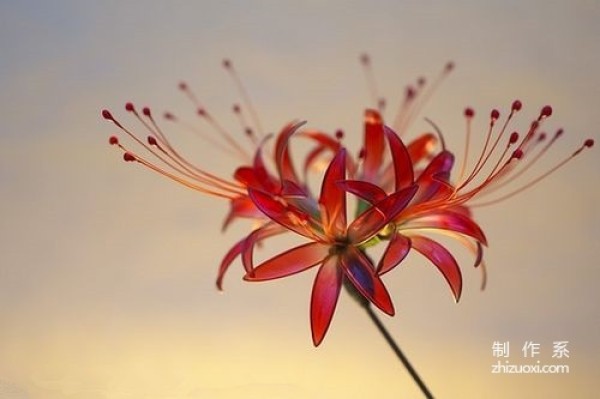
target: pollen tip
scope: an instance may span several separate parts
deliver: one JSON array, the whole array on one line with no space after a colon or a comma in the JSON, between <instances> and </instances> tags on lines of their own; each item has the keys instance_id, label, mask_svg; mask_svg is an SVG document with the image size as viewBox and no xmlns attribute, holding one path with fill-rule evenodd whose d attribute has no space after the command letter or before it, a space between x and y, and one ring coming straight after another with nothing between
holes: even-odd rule
<instances>
[{"instance_id":1,"label":"pollen tip","mask_svg":"<svg viewBox=\"0 0 600 399\"><path fill-rule=\"evenodd\" d=\"M522 102L520 100L516 100L512 103L511 110L515 112L516 112L521 110L522 106Z\"/></svg>"},{"instance_id":2,"label":"pollen tip","mask_svg":"<svg viewBox=\"0 0 600 399\"><path fill-rule=\"evenodd\" d=\"M253 134L253 130L251 128L247 127L244 131L247 136L252 136Z\"/></svg>"},{"instance_id":3,"label":"pollen tip","mask_svg":"<svg viewBox=\"0 0 600 399\"><path fill-rule=\"evenodd\" d=\"M343 130L339 129L337 131L336 129L335 135L336 139L340 140L344 137L344 133Z\"/></svg>"},{"instance_id":4,"label":"pollen tip","mask_svg":"<svg viewBox=\"0 0 600 399\"><path fill-rule=\"evenodd\" d=\"M109 110L104 109L103 111L102 109L102 117L107 120L115 121L113 116L112 115Z\"/></svg>"},{"instance_id":5,"label":"pollen tip","mask_svg":"<svg viewBox=\"0 0 600 399\"><path fill-rule=\"evenodd\" d=\"M173 114L169 112L165 112L163 115L164 118L168 120L171 120L172 121L176 119L174 115Z\"/></svg>"},{"instance_id":6,"label":"pollen tip","mask_svg":"<svg viewBox=\"0 0 600 399\"><path fill-rule=\"evenodd\" d=\"M360 56L360 62L364 65L366 66L370 64L370 58L369 54L365 53L362 53Z\"/></svg>"},{"instance_id":7,"label":"pollen tip","mask_svg":"<svg viewBox=\"0 0 600 399\"><path fill-rule=\"evenodd\" d=\"M423 87L426 83L426 79L423 77L419 77L417 81L418 88L419 87Z\"/></svg>"},{"instance_id":8,"label":"pollen tip","mask_svg":"<svg viewBox=\"0 0 600 399\"><path fill-rule=\"evenodd\" d=\"M468 107L464 109L464 116L468 118L473 118L475 113L473 109L474 108Z\"/></svg>"},{"instance_id":9,"label":"pollen tip","mask_svg":"<svg viewBox=\"0 0 600 399\"><path fill-rule=\"evenodd\" d=\"M156 138L153 136L148 136L147 139L148 144L152 146L157 146L158 143L157 142Z\"/></svg>"},{"instance_id":10,"label":"pollen tip","mask_svg":"<svg viewBox=\"0 0 600 399\"><path fill-rule=\"evenodd\" d=\"M125 152L123 155L123 157L124 161L129 162L137 161L136 160L136 156L129 152Z\"/></svg>"},{"instance_id":11,"label":"pollen tip","mask_svg":"<svg viewBox=\"0 0 600 399\"><path fill-rule=\"evenodd\" d=\"M178 84L178 88L183 91L187 90L188 86L187 87L187 83L182 81Z\"/></svg>"},{"instance_id":12,"label":"pollen tip","mask_svg":"<svg viewBox=\"0 0 600 399\"><path fill-rule=\"evenodd\" d=\"M445 71L448 72L452 71L455 67L455 63L452 61L450 61L446 63L445 67Z\"/></svg>"},{"instance_id":13,"label":"pollen tip","mask_svg":"<svg viewBox=\"0 0 600 399\"><path fill-rule=\"evenodd\" d=\"M553 110L551 106L549 105L547 105L543 107L540 113L540 117L548 117L552 115Z\"/></svg>"},{"instance_id":14,"label":"pollen tip","mask_svg":"<svg viewBox=\"0 0 600 399\"><path fill-rule=\"evenodd\" d=\"M113 135L109 137L109 144L112 145L117 145L119 144L119 140L118 137Z\"/></svg>"},{"instance_id":15,"label":"pollen tip","mask_svg":"<svg viewBox=\"0 0 600 399\"><path fill-rule=\"evenodd\" d=\"M556 131L555 136L555 138L557 138L563 135L564 131L562 128L560 128Z\"/></svg>"},{"instance_id":16,"label":"pollen tip","mask_svg":"<svg viewBox=\"0 0 600 399\"><path fill-rule=\"evenodd\" d=\"M516 131L512 133L509 140L510 144L513 144L517 142L519 138L519 134Z\"/></svg>"},{"instance_id":17,"label":"pollen tip","mask_svg":"<svg viewBox=\"0 0 600 399\"><path fill-rule=\"evenodd\" d=\"M142 110L143 114L148 117L151 117L151 111L149 107L144 107Z\"/></svg>"},{"instance_id":18,"label":"pollen tip","mask_svg":"<svg viewBox=\"0 0 600 399\"><path fill-rule=\"evenodd\" d=\"M132 102L127 102L125 105L125 110L129 112L134 112L135 108Z\"/></svg>"},{"instance_id":19,"label":"pollen tip","mask_svg":"<svg viewBox=\"0 0 600 399\"><path fill-rule=\"evenodd\" d=\"M197 110L197 114L204 117L205 116L207 116L207 113L205 109L203 108L198 108Z\"/></svg>"},{"instance_id":20,"label":"pollen tip","mask_svg":"<svg viewBox=\"0 0 600 399\"><path fill-rule=\"evenodd\" d=\"M224 60L223 58L222 64L225 69L231 69L232 65L231 60L226 58Z\"/></svg>"},{"instance_id":21,"label":"pollen tip","mask_svg":"<svg viewBox=\"0 0 600 399\"><path fill-rule=\"evenodd\" d=\"M241 112L241 108L239 104L234 104L232 108L234 113L239 114Z\"/></svg>"},{"instance_id":22,"label":"pollen tip","mask_svg":"<svg viewBox=\"0 0 600 399\"><path fill-rule=\"evenodd\" d=\"M538 138L538 142L544 141L546 139L547 135L545 132L541 132ZM554 137L558 137L558 135L557 135Z\"/></svg>"},{"instance_id":23,"label":"pollen tip","mask_svg":"<svg viewBox=\"0 0 600 399\"><path fill-rule=\"evenodd\" d=\"M520 149L518 149L514 151L512 155L513 158L520 159L523 157L523 151Z\"/></svg>"},{"instance_id":24,"label":"pollen tip","mask_svg":"<svg viewBox=\"0 0 600 399\"><path fill-rule=\"evenodd\" d=\"M500 112L496 109L493 109L491 112L490 116L493 121L497 120L500 116Z\"/></svg>"},{"instance_id":25,"label":"pollen tip","mask_svg":"<svg viewBox=\"0 0 600 399\"><path fill-rule=\"evenodd\" d=\"M410 100L414 98L416 94L416 90L411 86L407 86L405 92L405 96L407 100Z\"/></svg>"},{"instance_id":26,"label":"pollen tip","mask_svg":"<svg viewBox=\"0 0 600 399\"><path fill-rule=\"evenodd\" d=\"M584 145L584 146L589 148L593 147L594 143L595 143L593 139L590 138L590 139L585 140Z\"/></svg>"}]
</instances>

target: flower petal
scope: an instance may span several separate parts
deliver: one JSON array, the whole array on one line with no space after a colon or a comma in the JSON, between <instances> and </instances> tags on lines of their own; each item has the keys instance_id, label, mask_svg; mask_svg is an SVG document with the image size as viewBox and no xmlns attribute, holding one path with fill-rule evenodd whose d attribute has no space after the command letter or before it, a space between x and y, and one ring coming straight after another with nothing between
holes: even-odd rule
<instances>
[{"instance_id":1,"label":"flower petal","mask_svg":"<svg viewBox=\"0 0 600 399\"><path fill-rule=\"evenodd\" d=\"M234 198L230 201L230 210L224 222L222 227L222 231L225 231L232 221L239 217L246 218L255 218L257 219L264 218L264 216L260 210L259 210L248 196L242 196Z\"/></svg>"},{"instance_id":2,"label":"flower petal","mask_svg":"<svg viewBox=\"0 0 600 399\"><path fill-rule=\"evenodd\" d=\"M383 122L380 114L376 111L368 108L365 112L365 130L364 143L365 155L363 165L364 174L363 179L370 182L375 182L377 174L383 162L384 148L385 144L384 139Z\"/></svg>"},{"instance_id":3,"label":"flower petal","mask_svg":"<svg viewBox=\"0 0 600 399\"><path fill-rule=\"evenodd\" d=\"M334 313L341 289L343 278L342 270L338 265L338 258L334 256L327 258L320 268L315 279L311 297L310 314L312 337L314 345L317 346L321 343L330 325Z\"/></svg>"},{"instance_id":4,"label":"flower petal","mask_svg":"<svg viewBox=\"0 0 600 399\"><path fill-rule=\"evenodd\" d=\"M222 290L223 279L226 272L233 261L241 254L245 247L247 241L252 235L252 245L268 237L283 233L287 231L282 227L274 223L268 223L255 230L248 236L237 242L226 254L222 260L218 272L216 284L218 289ZM247 274L252 271L251 264L250 267L245 269Z\"/></svg>"},{"instance_id":5,"label":"flower petal","mask_svg":"<svg viewBox=\"0 0 600 399\"><path fill-rule=\"evenodd\" d=\"M377 203L382 200L386 197L385 191L378 186L374 184L365 181L357 180L345 180L337 182L337 183L340 188L345 191L353 194L360 198L365 200L371 204Z\"/></svg>"},{"instance_id":6,"label":"flower petal","mask_svg":"<svg viewBox=\"0 0 600 399\"><path fill-rule=\"evenodd\" d=\"M381 275L391 270L399 264L408 254L411 248L411 242L409 238L395 231L383 255L380 260L376 270L377 274Z\"/></svg>"},{"instance_id":7,"label":"flower petal","mask_svg":"<svg viewBox=\"0 0 600 399\"><path fill-rule=\"evenodd\" d=\"M469 216L448 210L444 210L413 219L402 225L401 229L413 230L418 229L439 229L463 234L471 237L484 245L487 245L487 240L483 232L477 223L474 222Z\"/></svg>"},{"instance_id":8,"label":"flower petal","mask_svg":"<svg viewBox=\"0 0 600 399\"><path fill-rule=\"evenodd\" d=\"M432 155L433 149L437 140L434 134L430 133L426 133L411 142L407 147L408 152L413 164L417 164L417 163L431 155Z\"/></svg>"},{"instance_id":9,"label":"flower petal","mask_svg":"<svg viewBox=\"0 0 600 399\"><path fill-rule=\"evenodd\" d=\"M269 218L286 228L306 237L313 239L318 239L315 232L311 229L307 222L311 216L290 204L285 204L272 195L262 191L249 188L248 191L250 197L259 210Z\"/></svg>"},{"instance_id":10,"label":"flower petal","mask_svg":"<svg viewBox=\"0 0 600 399\"><path fill-rule=\"evenodd\" d=\"M277 136L275 151L275 159L280 178L283 180L288 180L293 182L299 184L299 180L292 164L288 146L288 142L290 138L305 122L297 122L286 125Z\"/></svg>"},{"instance_id":11,"label":"flower petal","mask_svg":"<svg viewBox=\"0 0 600 399\"><path fill-rule=\"evenodd\" d=\"M395 175L395 191L399 191L401 189L412 185L414 182L413 161L411 159L407 149L402 141L395 132L386 126L384 126L384 131L390 147Z\"/></svg>"},{"instance_id":12,"label":"flower petal","mask_svg":"<svg viewBox=\"0 0 600 399\"><path fill-rule=\"evenodd\" d=\"M414 198L415 203L448 197L454 192L454 189L448 182L450 171L454 163L454 155L447 151L443 151L435 157L418 177L416 182L419 187L418 191Z\"/></svg>"},{"instance_id":13,"label":"flower petal","mask_svg":"<svg viewBox=\"0 0 600 399\"><path fill-rule=\"evenodd\" d=\"M410 237L413 248L429 259L438 269L442 274L448 283L452 291L454 297L457 302L460 298L462 287L462 277L460 269L456 261L450 252L444 247L438 243L426 237L415 235L411 235Z\"/></svg>"},{"instance_id":14,"label":"flower petal","mask_svg":"<svg viewBox=\"0 0 600 399\"><path fill-rule=\"evenodd\" d=\"M322 262L329 255L329 247L323 244L311 242L291 249L280 254L264 262L258 266L250 273L243 277L248 281L262 281L280 278L295 274L305 270Z\"/></svg>"},{"instance_id":15,"label":"flower petal","mask_svg":"<svg viewBox=\"0 0 600 399\"><path fill-rule=\"evenodd\" d=\"M362 295L388 315L393 316L395 312L390 296L381 279L375 272L372 262L362 253L354 247L350 246L344 254L340 255L341 265L345 275L348 279Z\"/></svg>"},{"instance_id":16,"label":"flower petal","mask_svg":"<svg viewBox=\"0 0 600 399\"><path fill-rule=\"evenodd\" d=\"M341 149L336 155L330 164L324 175L319 199L319 203L322 207L322 216L324 232L328 237L345 234L347 221L346 218L346 192L338 186L338 182L345 180L346 164L346 153L345 149Z\"/></svg>"},{"instance_id":17,"label":"flower petal","mask_svg":"<svg viewBox=\"0 0 600 399\"><path fill-rule=\"evenodd\" d=\"M395 218L406 206L411 200L417 190L417 186L412 186L392 194L372 206L364 212L349 225L347 235L351 242L359 243L367 239L376 234L387 224Z\"/></svg>"}]
</instances>

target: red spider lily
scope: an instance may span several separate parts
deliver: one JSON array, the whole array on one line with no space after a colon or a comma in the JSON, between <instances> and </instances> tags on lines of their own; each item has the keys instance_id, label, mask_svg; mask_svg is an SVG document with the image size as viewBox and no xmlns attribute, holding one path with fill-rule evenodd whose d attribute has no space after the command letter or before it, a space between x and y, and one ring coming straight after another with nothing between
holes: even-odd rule
<instances>
[{"instance_id":1,"label":"red spider lily","mask_svg":"<svg viewBox=\"0 0 600 399\"><path fill-rule=\"evenodd\" d=\"M346 151L342 148L329 165L323 180L319 201L320 211L314 214L306 213L298 207L264 191L249 189L250 196L260 210L278 224L311 240L310 242L291 249L268 260L255 267L252 264L252 252L255 242L261 238L250 236L244 245L243 258L248 272L244 279L251 281L260 281L281 278L306 270L314 266L320 265L313 287L311 302L311 321L313 342L316 346L322 342L331 321L344 278L348 280L360 294L387 314L394 315L394 309L390 297L373 264L363 252L362 246L379 233L408 203L416 191L416 187L412 186L385 197L348 224L346 212L346 193L339 183L345 181L346 165Z\"/></svg>"}]
</instances>

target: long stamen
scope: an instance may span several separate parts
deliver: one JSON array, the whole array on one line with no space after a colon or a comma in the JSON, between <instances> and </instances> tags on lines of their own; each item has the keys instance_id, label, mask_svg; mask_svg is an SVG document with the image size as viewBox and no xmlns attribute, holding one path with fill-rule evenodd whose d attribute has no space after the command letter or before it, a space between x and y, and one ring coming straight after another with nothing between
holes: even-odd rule
<instances>
[{"instance_id":1,"label":"long stamen","mask_svg":"<svg viewBox=\"0 0 600 399\"><path fill-rule=\"evenodd\" d=\"M373 70L370 57L367 53L363 53L360 57L360 60L367 84L368 89L372 98L373 104L375 104L377 109L382 114L385 108L386 102L385 98L380 96Z\"/></svg>"},{"instance_id":2,"label":"long stamen","mask_svg":"<svg viewBox=\"0 0 600 399\"><path fill-rule=\"evenodd\" d=\"M244 85L241 80L239 76L234 68L232 63L229 59L225 59L222 64L223 66L232 78L239 92L246 107L249 111L251 118L253 121L256 130L260 136L264 136L264 131L257 112Z\"/></svg>"}]
</instances>

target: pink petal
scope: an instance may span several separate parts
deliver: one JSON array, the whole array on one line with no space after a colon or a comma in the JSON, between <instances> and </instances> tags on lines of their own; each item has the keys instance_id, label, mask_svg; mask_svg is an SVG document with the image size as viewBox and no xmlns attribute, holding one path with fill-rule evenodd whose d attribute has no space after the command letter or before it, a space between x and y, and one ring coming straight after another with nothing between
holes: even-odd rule
<instances>
[{"instance_id":1,"label":"pink petal","mask_svg":"<svg viewBox=\"0 0 600 399\"><path fill-rule=\"evenodd\" d=\"M394 131L387 127L384 127L385 134L388 140L392 157L395 175L395 191L398 191L403 188L410 186L414 183L413 162L410 157L407 149L402 141Z\"/></svg>"},{"instance_id":2,"label":"pink petal","mask_svg":"<svg viewBox=\"0 0 600 399\"><path fill-rule=\"evenodd\" d=\"M380 260L376 270L378 275L382 275L393 269L395 267L407 256L411 248L411 240L395 231L394 234L390 240L386 250Z\"/></svg>"},{"instance_id":3,"label":"pink petal","mask_svg":"<svg viewBox=\"0 0 600 399\"><path fill-rule=\"evenodd\" d=\"M243 278L248 281L261 281L275 279L289 276L301 272L322 262L329 255L329 246L323 244L311 242L291 249L276 256L264 262L258 266L250 273Z\"/></svg>"},{"instance_id":4,"label":"pink petal","mask_svg":"<svg viewBox=\"0 0 600 399\"><path fill-rule=\"evenodd\" d=\"M226 229L234 219L241 217L242 218L265 218L261 211L257 208L250 198L246 196L241 196L236 198L235 198L230 201L230 211L227 216L222 226L222 230L225 231Z\"/></svg>"},{"instance_id":5,"label":"pink petal","mask_svg":"<svg viewBox=\"0 0 600 399\"><path fill-rule=\"evenodd\" d=\"M441 245L430 239L422 236L410 235L412 247L430 260L438 269L442 274L448 283L452 291L454 297L457 302L460 298L462 287L462 277L460 269L456 261L449 251Z\"/></svg>"},{"instance_id":6,"label":"pink petal","mask_svg":"<svg viewBox=\"0 0 600 399\"><path fill-rule=\"evenodd\" d=\"M361 294L384 312L389 315L393 316L395 312L391 299L388 292L379 276L375 272L374 267L370 260L356 248L350 246L344 254L340 255L341 265L345 275Z\"/></svg>"},{"instance_id":7,"label":"pink petal","mask_svg":"<svg viewBox=\"0 0 600 399\"><path fill-rule=\"evenodd\" d=\"M365 156L363 164L364 176L364 180L371 182L376 182L376 176L382 164L385 144L384 139L384 135L382 119L379 113L374 110L369 109L365 111L365 143L364 141Z\"/></svg>"},{"instance_id":8,"label":"pink petal","mask_svg":"<svg viewBox=\"0 0 600 399\"><path fill-rule=\"evenodd\" d=\"M351 242L355 243L359 243L378 233L381 229L396 217L406 206L411 200L417 190L417 186L412 186L398 192L391 194L365 211L349 225L347 235Z\"/></svg>"},{"instance_id":9,"label":"pink petal","mask_svg":"<svg viewBox=\"0 0 600 399\"><path fill-rule=\"evenodd\" d=\"M343 274L341 269L338 265L338 261L337 257L329 257L320 268L315 279L311 297L310 314L312 337L314 345L317 346L321 343L330 325L334 313L341 289L343 278Z\"/></svg>"},{"instance_id":10,"label":"pink petal","mask_svg":"<svg viewBox=\"0 0 600 399\"><path fill-rule=\"evenodd\" d=\"M330 164L324 175L319 199L319 203L322 205L323 219L323 226L326 236L332 236L344 234L346 230L346 194L344 190L338 186L338 182L345 180L346 162L346 153L345 149L341 149L336 155Z\"/></svg>"}]
</instances>

